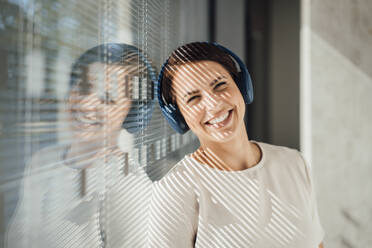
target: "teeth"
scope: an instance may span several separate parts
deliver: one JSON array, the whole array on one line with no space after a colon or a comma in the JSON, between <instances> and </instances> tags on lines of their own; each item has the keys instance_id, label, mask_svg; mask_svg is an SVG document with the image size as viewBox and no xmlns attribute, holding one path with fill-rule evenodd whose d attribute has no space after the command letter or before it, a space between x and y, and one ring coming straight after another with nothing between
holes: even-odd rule
<instances>
[{"instance_id":1,"label":"teeth","mask_svg":"<svg viewBox=\"0 0 372 248\"><path fill-rule=\"evenodd\" d=\"M229 113L228 111L227 113L217 118L213 118L215 119L209 121L210 124L215 124L219 123L223 121L228 117Z\"/></svg>"}]
</instances>

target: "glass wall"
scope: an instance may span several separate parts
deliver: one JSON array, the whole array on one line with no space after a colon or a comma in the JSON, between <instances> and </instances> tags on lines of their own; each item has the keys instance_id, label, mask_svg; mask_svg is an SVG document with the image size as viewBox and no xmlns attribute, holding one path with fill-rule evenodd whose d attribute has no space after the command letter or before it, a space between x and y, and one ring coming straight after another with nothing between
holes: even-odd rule
<instances>
[{"instance_id":1,"label":"glass wall","mask_svg":"<svg viewBox=\"0 0 372 248\"><path fill-rule=\"evenodd\" d=\"M1 0L0 17L0 207L1 247L143 247L145 240L145 223L152 182L159 179L179 160L198 145L195 137L190 133L180 136L170 129L161 114L156 100L155 81L160 68L172 49L186 42L207 39L207 1L165 0L93 0L89 1L55 0ZM199 26L188 25L190 19Z\"/></svg>"}]
</instances>

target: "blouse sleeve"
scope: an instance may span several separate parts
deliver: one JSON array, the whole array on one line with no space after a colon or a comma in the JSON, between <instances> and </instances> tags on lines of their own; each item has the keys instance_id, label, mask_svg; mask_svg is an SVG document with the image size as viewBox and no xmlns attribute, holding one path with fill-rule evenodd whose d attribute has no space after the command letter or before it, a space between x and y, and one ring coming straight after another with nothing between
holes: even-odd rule
<instances>
[{"instance_id":1,"label":"blouse sleeve","mask_svg":"<svg viewBox=\"0 0 372 248\"><path fill-rule=\"evenodd\" d=\"M305 168L307 183L308 189L310 193L311 197L310 202L311 200L311 216L313 224L314 237L317 242L317 244L319 244L323 241L325 234L325 232L323 226L321 225L319 216L318 211L316 195L316 187L314 183L314 180L312 168L304 158L300 152L300 155L302 159L305 166Z\"/></svg>"},{"instance_id":2,"label":"blouse sleeve","mask_svg":"<svg viewBox=\"0 0 372 248\"><path fill-rule=\"evenodd\" d=\"M162 179L160 181L153 184L152 199L151 199L148 243L148 247L176 248L189 248L194 247L194 243L196 235L197 225L197 212L196 199L190 183L187 182L187 178L184 173L173 170Z\"/></svg>"}]
</instances>

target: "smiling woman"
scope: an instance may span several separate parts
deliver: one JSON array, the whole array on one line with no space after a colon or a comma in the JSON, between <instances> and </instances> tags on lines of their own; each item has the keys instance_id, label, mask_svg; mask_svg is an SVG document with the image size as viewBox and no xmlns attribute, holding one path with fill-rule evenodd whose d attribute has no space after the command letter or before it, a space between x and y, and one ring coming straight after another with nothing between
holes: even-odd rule
<instances>
[{"instance_id":1,"label":"smiling woman","mask_svg":"<svg viewBox=\"0 0 372 248\"><path fill-rule=\"evenodd\" d=\"M224 67L218 63L211 61L202 61L187 65L178 66L177 73L173 80L173 89L176 102L189 127L199 138L202 144L206 143L211 137L213 140L220 141L230 139L237 133L245 130L238 130L238 127L243 127L240 122L243 122L245 110L245 105L241 94L232 77ZM203 77L199 79L196 75L192 75L195 70L190 71L190 67L198 68Z\"/></svg>"},{"instance_id":2,"label":"smiling woman","mask_svg":"<svg viewBox=\"0 0 372 248\"><path fill-rule=\"evenodd\" d=\"M324 231L319 220L311 168L304 160L299 151L292 149L249 140L244 120L246 105L253 101L253 91L250 76L243 62L229 50L217 44L197 42L184 45L175 50L164 65L158 81L158 100L164 116L177 132L184 133L190 129L199 138L200 146L195 152L188 154L163 177L159 182L155 183L152 200L149 239L150 247L293 247L316 248L324 238Z\"/></svg>"}]
</instances>

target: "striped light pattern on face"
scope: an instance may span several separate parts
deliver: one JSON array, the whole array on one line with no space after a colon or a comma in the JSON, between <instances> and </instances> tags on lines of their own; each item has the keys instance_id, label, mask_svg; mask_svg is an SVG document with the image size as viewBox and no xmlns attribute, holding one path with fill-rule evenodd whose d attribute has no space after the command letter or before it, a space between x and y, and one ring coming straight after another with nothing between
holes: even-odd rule
<instances>
[{"instance_id":1,"label":"striped light pattern on face","mask_svg":"<svg viewBox=\"0 0 372 248\"><path fill-rule=\"evenodd\" d=\"M202 143L206 140L217 140L222 141L230 138L239 131L239 127L242 127L245 110L245 106L243 98L234 80L228 71L221 65L212 61L201 61L199 62L189 62L180 66L179 65L173 75L172 87L175 100L186 122L190 128L199 138Z\"/></svg>"}]
</instances>

